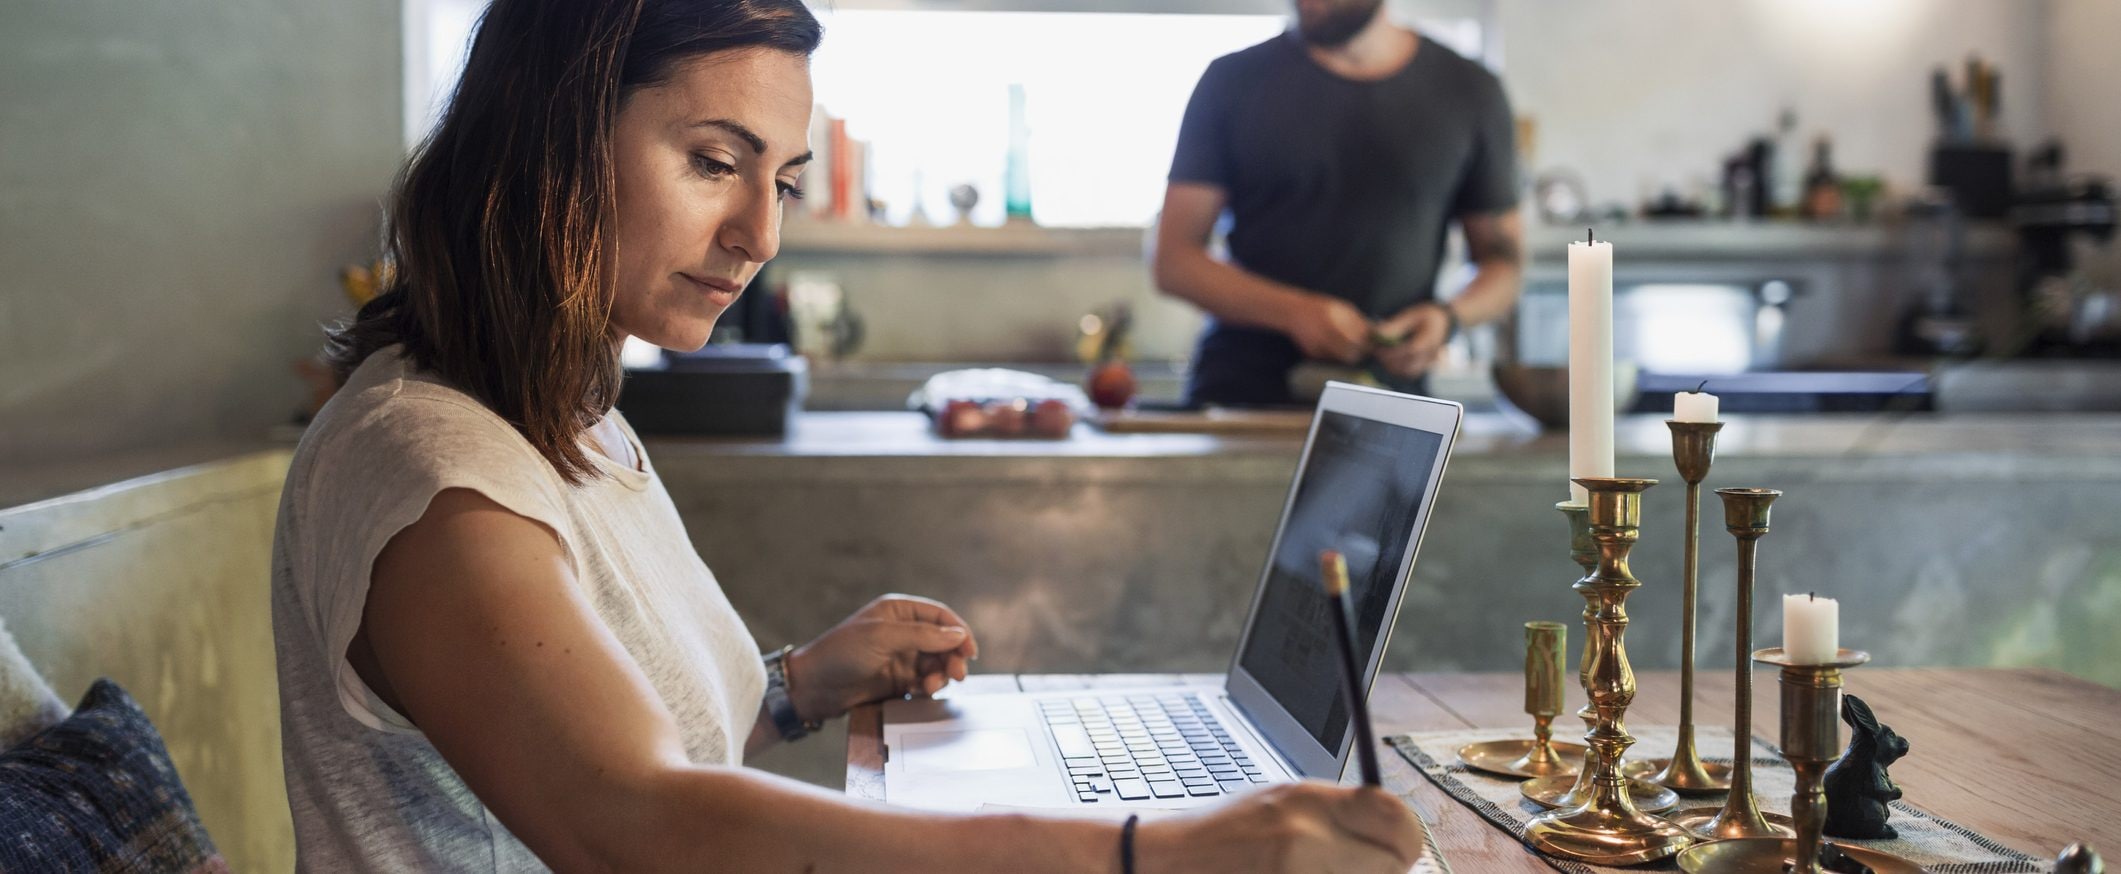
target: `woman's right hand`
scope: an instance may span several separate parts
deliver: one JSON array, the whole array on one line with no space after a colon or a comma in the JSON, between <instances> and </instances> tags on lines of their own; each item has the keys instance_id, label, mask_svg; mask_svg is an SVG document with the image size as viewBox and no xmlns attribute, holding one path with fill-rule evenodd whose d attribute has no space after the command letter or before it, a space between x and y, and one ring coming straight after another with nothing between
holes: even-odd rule
<instances>
[{"instance_id":1,"label":"woman's right hand","mask_svg":"<svg viewBox=\"0 0 2121 874\"><path fill-rule=\"evenodd\" d=\"M1261 788L1236 797L1228 803L1190 815L1142 823L1136 833L1136 870L1142 874L1190 874L1196 872L1375 874L1403 874L1416 863L1424 849L1423 828L1414 813L1399 799L1377 787L1344 788L1316 780Z\"/></svg>"}]
</instances>

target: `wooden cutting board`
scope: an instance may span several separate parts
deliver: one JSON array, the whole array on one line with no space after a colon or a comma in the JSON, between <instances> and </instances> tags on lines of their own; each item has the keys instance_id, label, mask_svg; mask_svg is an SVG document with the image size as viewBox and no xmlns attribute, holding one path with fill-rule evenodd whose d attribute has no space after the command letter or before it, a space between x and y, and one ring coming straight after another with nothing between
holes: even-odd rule
<instances>
[{"instance_id":1,"label":"wooden cutting board","mask_svg":"<svg viewBox=\"0 0 2121 874\"><path fill-rule=\"evenodd\" d=\"M1242 410L1211 407L1200 411L1149 411L1133 410L1099 411L1090 418L1091 422L1109 433L1186 433L1280 435L1298 436L1307 432L1313 416L1310 410Z\"/></svg>"}]
</instances>

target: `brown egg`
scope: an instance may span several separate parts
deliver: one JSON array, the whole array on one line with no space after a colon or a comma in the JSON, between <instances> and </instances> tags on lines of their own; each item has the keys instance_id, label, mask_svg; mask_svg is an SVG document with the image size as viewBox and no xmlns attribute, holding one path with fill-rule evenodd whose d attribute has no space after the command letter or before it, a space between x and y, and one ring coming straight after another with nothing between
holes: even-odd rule
<instances>
[{"instance_id":1,"label":"brown egg","mask_svg":"<svg viewBox=\"0 0 2121 874\"><path fill-rule=\"evenodd\" d=\"M993 436L1019 436L1025 431L1027 403L1021 399L1007 401L998 401L989 404L986 409L988 420L988 433Z\"/></svg>"},{"instance_id":2,"label":"brown egg","mask_svg":"<svg viewBox=\"0 0 2121 874\"><path fill-rule=\"evenodd\" d=\"M946 437L963 437L977 434L986 428L988 423L987 414L977 401L959 399L951 401L946 405L938 422L939 432Z\"/></svg>"},{"instance_id":3,"label":"brown egg","mask_svg":"<svg viewBox=\"0 0 2121 874\"><path fill-rule=\"evenodd\" d=\"M1056 399L1041 400L1031 411L1029 420L1031 432L1039 436L1053 438L1061 438L1069 435L1075 420L1074 412L1066 402Z\"/></svg>"}]
</instances>

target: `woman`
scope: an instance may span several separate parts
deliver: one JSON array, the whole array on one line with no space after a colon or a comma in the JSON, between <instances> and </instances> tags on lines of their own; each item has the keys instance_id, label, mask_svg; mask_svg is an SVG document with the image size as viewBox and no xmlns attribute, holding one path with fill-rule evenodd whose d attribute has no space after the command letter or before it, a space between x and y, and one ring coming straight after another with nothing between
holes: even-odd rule
<instances>
[{"instance_id":1,"label":"woman","mask_svg":"<svg viewBox=\"0 0 2121 874\"><path fill-rule=\"evenodd\" d=\"M820 28L797 0L497 0L484 18L449 112L401 177L393 206L394 285L333 336L330 351L345 384L305 435L291 468L276 533L273 599L282 699L284 757L302 867L315 870L1140 871L1403 871L1418 853L1419 830L1402 804L1383 792L1308 785L1263 790L1206 813L1142 824L1126 843L1120 824L1014 816L950 816L877 808L741 767L741 757L867 700L936 692L978 654L973 634L950 608L924 599L885 596L802 648L767 661L696 553L633 433L611 408L619 384L617 346L631 336L671 349L695 350L777 245L784 198L798 196L811 101L807 62Z\"/></svg>"}]
</instances>

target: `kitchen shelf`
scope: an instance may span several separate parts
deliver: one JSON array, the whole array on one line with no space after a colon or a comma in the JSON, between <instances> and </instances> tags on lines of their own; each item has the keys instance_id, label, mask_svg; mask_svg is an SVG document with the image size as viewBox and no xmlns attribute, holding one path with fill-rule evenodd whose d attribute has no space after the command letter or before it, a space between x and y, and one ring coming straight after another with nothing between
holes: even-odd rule
<instances>
[{"instance_id":1,"label":"kitchen shelf","mask_svg":"<svg viewBox=\"0 0 2121 874\"><path fill-rule=\"evenodd\" d=\"M973 226L903 227L814 219L791 220L782 227L782 252L803 254L1021 256L1041 257L1090 255L1140 257L1144 250L1146 229L1138 227L1052 228L1026 224L991 227Z\"/></svg>"},{"instance_id":2,"label":"kitchen shelf","mask_svg":"<svg viewBox=\"0 0 2121 874\"><path fill-rule=\"evenodd\" d=\"M1604 222L1595 224L1598 239L1614 242L1616 257L1633 261L1730 261L1802 259L1874 259L1904 256L1912 234L1903 224L1823 225L1776 221L1660 221L1636 220L1622 223ZM1567 243L1584 239L1584 226L1537 225L1527 230L1527 250L1536 262L1564 262ZM1998 224L1968 223L1963 254L1975 258L2007 257L2014 251L2015 239L2008 227Z\"/></svg>"},{"instance_id":3,"label":"kitchen shelf","mask_svg":"<svg viewBox=\"0 0 2121 874\"><path fill-rule=\"evenodd\" d=\"M1614 242L1630 261L1770 261L1794 258L1841 260L1895 258L1904 256L1912 233L1902 224L1816 225L1793 222L1669 221L1600 222L1597 238ZM789 221L781 230L784 253L824 255L1000 256L1043 257L1078 256L1141 257L1146 250L1148 229L1137 227L1059 228L1031 225L902 227L807 218ZM1567 243L1583 238L1583 228L1535 224L1527 230L1527 251L1535 263L1564 262ZM1964 255L1975 259L2008 258L2015 250L2015 239L2008 226L1970 222L1966 232Z\"/></svg>"}]
</instances>

